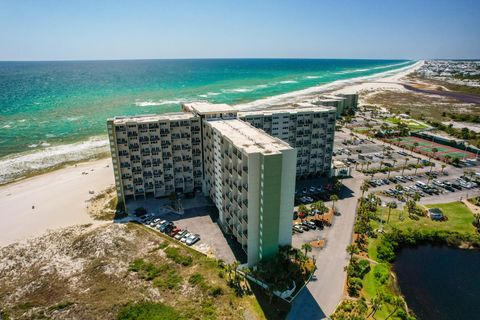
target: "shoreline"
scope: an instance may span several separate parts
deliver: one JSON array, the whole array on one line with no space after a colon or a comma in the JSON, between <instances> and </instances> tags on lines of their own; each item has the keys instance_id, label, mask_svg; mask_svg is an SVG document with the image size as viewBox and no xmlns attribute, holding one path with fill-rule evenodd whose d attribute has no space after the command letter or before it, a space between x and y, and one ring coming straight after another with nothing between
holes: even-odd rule
<instances>
[{"instance_id":1,"label":"shoreline","mask_svg":"<svg viewBox=\"0 0 480 320\"><path fill-rule=\"evenodd\" d=\"M59 229L75 225L88 224L99 225L110 222L95 221L87 212L87 201L105 189L114 185L114 176L112 168L112 163L110 158L86 161L57 170L0 186L0 218L2 222L0 226L0 247L7 246L42 234L50 230ZM91 189L95 194L90 194Z\"/></svg>"},{"instance_id":2,"label":"shoreline","mask_svg":"<svg viewBox=\"0 0 480 320\"><path fill-rule=\"evenodd\" d=\"M71 164L79 163L93 159L101 159L109 156L108 139L107 135L95 135L86 140L65 144L60 144L33 151L26 151L5 156L0 159L0 186L5 185L39 175L61 169ZM393 70L381 72L374 75L352 78L344 80L339 80L328 83L286 93L232 106L240 110L260 109L294 103L322 93L338 93L356 91L367 89L378 89L384 87L387 83L391 86L402 86L398 80L422 65L423 61L417 61L411 65ZM373 81L379 79L383 82Z\"/></svg>"},{"instance_id":3,"label":"shoreline","mask_svg":"<svg viewBox=\"0 0 480 320\"><path fill-rule=\"evenodd\" d=\"M107 150L99 160L98 154L91 156L91 160L86 159L72 160L67 163L61 162L55 165L35 170L30 173L0 186L0 218L3 222L0 226L0 247L40 235L51 229L58 229L80 224L90 223L94 224L109 223L96 221L88 215L86 202L100 192L114 185L114 177L111 159ZM401 77L406 73L412 72L412 67L419 64L417 63L393 74L387 80L393 76ZM341 82L341 88L336 89L350 90L351 83ZM362 80L362 85L372 85ZM82 146L88 150L89 144ZM94 190L94 194L89 194L90 190ZM75 150L69 150L75 155ZM82 172L89 172L83 175ZM293 94L298 95L298 91Z\"/></svg>"}]
</instances>

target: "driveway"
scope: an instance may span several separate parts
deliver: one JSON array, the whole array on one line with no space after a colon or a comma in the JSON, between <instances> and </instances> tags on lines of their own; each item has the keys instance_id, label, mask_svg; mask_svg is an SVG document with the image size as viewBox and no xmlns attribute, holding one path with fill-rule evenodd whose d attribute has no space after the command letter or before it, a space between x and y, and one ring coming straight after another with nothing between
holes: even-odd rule
<instances>
[{"instance_id":1,"label":"driveway","mask_svg":"<svg viewBox=\"0 0 480 320\"><path fill-rule=\"evenodd\" d=\"M304 290L302 290L292 304L292 307L287 319L300 319L304 320L315 319L322 319L333 313L336 307L343 297L344 285L346 275L344 268L348 263L348 255L345 248L351 243L353 226L355 219L355 212L357 200L360 193L360 187L363 180L362 175L355 173L353 178L343 180L344 185L354 193L354 196L346 198L337 202L336 205L341 215L335 217L333 222L332 227L324 229L322 238L326 239L325 249L321 250L315 249L312 253L317 259L316 281L311 281ZM331 202L327 202L326 205L331 205Z\"/></svg>"}]
</instances>

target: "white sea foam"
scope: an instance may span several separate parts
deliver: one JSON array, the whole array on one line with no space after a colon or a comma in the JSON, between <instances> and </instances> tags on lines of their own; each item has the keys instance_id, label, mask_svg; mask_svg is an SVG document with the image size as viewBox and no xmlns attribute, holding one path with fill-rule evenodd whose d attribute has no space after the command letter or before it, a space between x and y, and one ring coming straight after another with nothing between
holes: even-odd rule
<instances>
[{"instance_id":1,"label":"white sea foam","mask_svg":"<svg viewBox=\"0 0 480 320\"><path fill-rule=\"evenodd\" d=\"M317 79L322 77L320 76L307 76L304 78L309 79Z\"/></svg>"},{"instance_id":2,"label":"white sea foam","mask_svg":"<svg viewBox=\"0 0 480 320\"><path fill-rule=\"evenodd\" d=\"M8 124L3 126L0 128L7 129L11 128L11 126L12 125Z\"/></svg>"},{"instance_id":3,"label":"white sea foam","mask_svg":"<svg viewBox=\"0 0 480 320\"><path fill-rule=\"evenodd\" d=\"M411 65L396 69L382 72L372 75L353 78L342 80L338 80L330 83L282 94L246 103L235 105L236 108L243 110L256 110L278 105L290 104L304 100L305 98L337 89L341 88L348 85L359 83L363 81L369 80L369 81L382 78L406 71L406 70L418 68L423 62L419 61Z\"/></svg>"},{"instance_id":4,"label":"white sea foam","mask_svg":"<svg viewBox=\"0 0 480 320\"><path fill-rule=\"evenodd\" d=\"M169 100L151 101L152 100L144 101L136 101L135 104L136 106L141 107L156 106L160 106L174 104L179 104L185 101L180 99L178 100Z\"/></svg>"},{"instance_id":5,"label":"white sea foam","mask_svg":"<svg viewBox=\"0 0 480 320\"><path fill-rule=\"evenodd\" d=\"M108 140L104 137L93 137L87 141L63 145L51 146L45 142L38 144L31 144L29 148L41 148L34 151L8 156L0 159L0 183L6 183L22 176L29 172L33 172L46 169L68 162L85 160L108 151Z\"/></svg>"},{"instance_id":6,"label":"white sea foam","mask_svg":"<svg viewBox=\"0 0 480 320\"><path fill-rule=\"evenodd\" d=\"M289 84L298 83L298 81L292 80L284 80L286 81L281 81L278 83L283 84Z\"/></svg>"},{"instance_id":7,"label":"white sea foam","mask_svg":"<svg viewBox=\"0 0 480 320\"><path fill-rule=\"evenodd\" d=\"M0 183L5 183L18 178L28 173L50 168L68 162L72 162L85 160L106 152L108 151L108 140L103 137L93 137L86 141L64 145L50 146L47 142L43 142L29 145L29 148L36 149L31 151L0 158ZM341 88L346 85L358 83L367 80L373 80L392 75L418 66L422 63L421 61L412 65L367 76L344 80L335 81L331 83L258 100L248 103L236 105L237 109L259 109L273 105L292 103L298 101L312 95ZM163 100L161 101L136 101L136 106L159 106L169 104L179 104L185 100ZM258 85L253 87L222 90L222 92L247 92L266 87L271 85ZM211 96L221 94L210 92L206 94ZM10 123L0 128L11 128Z\"/></svg>"},{"instance_id":8,"label":"white sea foam","mask_svg":"<svg viewBox=\"0 0 480 320\"><path fill-rule=\"evenodd\" d=\"M26 119L21 119L17 121L21 123L26 122Z\"/></svg>"}]
</instances>

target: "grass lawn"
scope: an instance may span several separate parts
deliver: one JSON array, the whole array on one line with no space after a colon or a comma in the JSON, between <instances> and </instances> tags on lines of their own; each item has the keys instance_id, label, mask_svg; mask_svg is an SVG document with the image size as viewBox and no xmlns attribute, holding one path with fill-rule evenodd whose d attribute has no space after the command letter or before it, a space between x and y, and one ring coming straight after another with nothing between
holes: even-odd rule
<instances>
[{"instance_id":1,"label":"grass lawn","mask_svg":"<svg viewBox=\"0 0 480 320\"><path fill-rule=\"evenodd\" d=\"M392 209L389 225L405 230L409 228L413 230L428 229L455 231L461 233L475 233L475 229L472 224L473 220L473 213L461 202L452 202L452 203L429 205L425 206L428 208L439 208L448 217L448 221L433 221L428 217L420 217L418 221L410 219L405 211L397 209ZM382 208L382 218L386 221L388 213L388 208ZM399 220L401 216L403 220ZM386 229L388 232L388 224Z\"/></svg>"},{"instance_id":2,"label":"grass lawn","mask_svg":"<svg viewBox=\"0 0 480 320\"><path fill-rule=\"evenodd\" d=\"M370 272L366 274L362 282L363 284L363 291L364 297L368 300L370 300L381 292L393 294L389 285L389 275L390 269L387 264L380 263L376 265L371 264L371 268ZM388 315L393 309L393 307L387 303L383 303L382 307L376 312L375 317L377 319L385 319Z\"/></svg>"},{"instance_id":3,"label":"grass lawn","mask_svg":"<svg viewBox=\"0 0 480 320\"><path fill-rule=\"evenodd\" d=\"M442 204L424 206L427 208L440 208L449 219L443 222L433 221L427 217L420 217L418 221L409 218L406 210L395 209L391 210L390 223L383 226L387 233L393 226L401 230L405 230L409 229L416 230L444 230L453 231L465 234L472 234L476 233L475 229L472 224L473 220L473 213L461 202L454 202ZM377 249L382 240L379 236L378 238L370 238L368 242L368 255L370 259L379 263L370 263L371 269L365 276L362 281L363 286L362 295L367 301L370 301L381 292L391 295L398 295L393 279L390 275L391 269L391 264L379 261L377 257ZM384 302L382 306L375 314L375 319L385 319L394 308L391 304ZM383 207L378 210L380 217L386 221L388 214L388 209ZM379 229L380 223L375 221L373 224L374 229Z\"/></svg>"},{"instance_id":4,"label":"grass lawn","mask_svg":"<svg viewBox=\"0 0 480 320\"><path fill-rule=\"evenodd\" d=\"M412 119L406 119L390 118L386 118L385 121L392 124L397 124L402 123L406 124L409 128L411 130L419 130L428 128L429 127L416 121Z\"/></svg>"}]
</instances>

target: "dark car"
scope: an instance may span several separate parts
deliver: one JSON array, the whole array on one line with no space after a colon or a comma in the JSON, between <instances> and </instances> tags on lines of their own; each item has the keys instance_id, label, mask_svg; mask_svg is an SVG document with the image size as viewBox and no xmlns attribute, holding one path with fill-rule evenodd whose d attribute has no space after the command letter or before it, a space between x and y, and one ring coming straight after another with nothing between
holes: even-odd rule
<instances>
[{"instance_id":1,"label":"dark car","mask_svg":"<svg viewBox=\"0 0 480 320\"><path fill-rule=\"evenodd\" d=\"M462 189L461 185L456 182L452 182L454 183L451 183L451 186L454 188L458 190L462 190Z\"/></svg>"},{"instance_id":2,"label":"dark car","mask_svg":"<svg viewBox=\"0 0 480 320\"><path fill-rule=\"evenodd\" d=\"M315 224L313 222L309 221L303 221L302 224L306 226L310 229L315 230L316 228Z\"/></svg>"}]
</instances>

